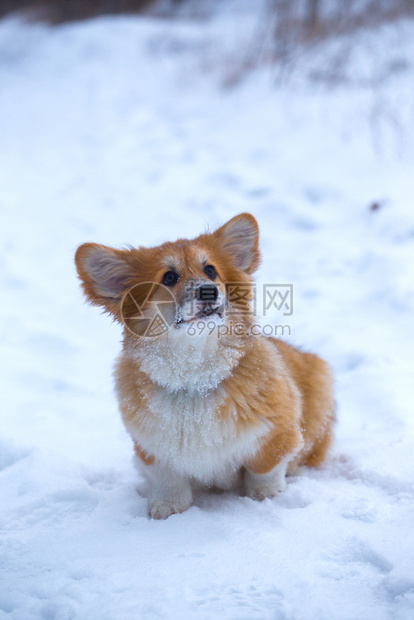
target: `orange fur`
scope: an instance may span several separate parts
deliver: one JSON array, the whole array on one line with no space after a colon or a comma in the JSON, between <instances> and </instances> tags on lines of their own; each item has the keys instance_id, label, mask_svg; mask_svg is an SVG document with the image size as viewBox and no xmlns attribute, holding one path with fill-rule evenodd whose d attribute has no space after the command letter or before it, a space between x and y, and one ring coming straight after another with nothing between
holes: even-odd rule
<instances>
[{"instance_id":1,"label":"orange fur","mask_svg":"<svg viewBox=\"0 0 414 620\"><path fill-rule=\"evenodd\" d=\"M176 353L182 344L174 339L184 327L178 323L157 343L137 336L125 329L123 349L115 369L117 394L124 425L133 437L136 453L150 476L157 465L168 468L165 471L177 470L177 479L170 484L179 486L178 478L202 478L213 484L217 473L222 474L213 457L206 458L205 472L198 468L197 457L203 460L202 452L204 443L214 456L214 445L217 446L217 460L223 459L223 470L245 471L259 481L287 459L290 471L299 465L318 466L324 459L331 441L334 407L330 367L315 355L301 352L281 340L252 335L249 331L253 318L236 308L225 318L227 332L220 341L205 340L186 341L183 354ZM76 254L76 265L88 301L101 306L121 322L121 304L126 292L141 282L161 282L166 271L175 270L180 280L170 289L178 306L184 306L189 282L204 283L208 281L204 272L205 264L214 265L219 299L226 298L226 284L236 282L250 287L251 275L259 267L258 225L250 214L239 215L213 233L206 233L193 240L180 239L154 248L115 250L98 244L82 244ZM166 490L166 499L157 497L150 503L150 515L160 519L189 506L187 488L177 493L181 499L174 504ZM272 496L278 489L253 491L252 497ZM205 372L210 382L206 388L200 387ZM195 344L206 347L205 361ZM225 441L234 442L227 452ZM191 406L201 412L192 414ZM145 303L143 298L138 298L137 303Z\"/></svg>"},{"instance_id":2,"label":"orange fur","mask_svg":"<svg viewBox=\"0 0 414 620\"><path fill-rule=\"evenodd\" d=\"M151 465L153 464L155 460L153 456L148 456L141 450L139 446L135 442L134 446L134 450L138 458L140 458L145 465Z\"/></svg>"}]
</instances>

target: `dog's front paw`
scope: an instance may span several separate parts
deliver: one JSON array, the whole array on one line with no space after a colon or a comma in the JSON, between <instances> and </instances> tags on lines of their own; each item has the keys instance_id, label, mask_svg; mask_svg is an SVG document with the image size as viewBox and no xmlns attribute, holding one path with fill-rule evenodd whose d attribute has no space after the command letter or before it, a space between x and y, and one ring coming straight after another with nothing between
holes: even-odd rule
<instances>
[{"instance_id":1,"label":"dog's front paw","mask_svg":"<svg viewBox=\"0 0 414 620\"><path fill-rule=\"evenodd\" d=\"M182 507L170 501L161 500L157 499L150 502L149 507L149 514L150 518L161 520L161 519L165 519L174 514L177 514L185 511L189 506Z\"/></svg>"},{"instance_id":2,"label":"dog's front paw","mask_svg":"<svg viewBox=\"0 0 414 620\"><path fill-rule=\"evenodd\" d=\"M251 486L247 486L246 491L246 496L254 500L258 501L262 501L267 498L272 498L276 496L280 492L284 490L287 484L281 484L276 487L272 486L257 486L259 487Z\"/></svg>"},{"instance_id":3,"label":"dog's front paw","mask_svg":"<svg viewBox=\"0 0 414 620\"><path fill-rule=\"evenodd\" d=\"M267 498L271 498L275 496L286 488L286 470L289 459L285 459L266 474L256 474L248 470L245 471L245 494L252 499L262 501Z\"/></svg>"}]
</instances>

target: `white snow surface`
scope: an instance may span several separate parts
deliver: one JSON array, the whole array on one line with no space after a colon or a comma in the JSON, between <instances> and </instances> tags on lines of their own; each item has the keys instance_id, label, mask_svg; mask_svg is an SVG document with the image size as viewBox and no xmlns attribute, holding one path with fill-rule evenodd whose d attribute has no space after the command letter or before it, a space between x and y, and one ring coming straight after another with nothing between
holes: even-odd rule
<instances>
[{"instance_id":1,"label":"white snow surface","mask_svg":"<svg viewBox=\"0 0 414 620\"><path fill-rule=\"evenodd\" d=\"M126 17L98 19L54 28L9 18L0 22L1 385L0 451L1 527L0 572L0 619L25 620L218 620L407 620L414 617L414 414L413 346L414 274L413 24L407 21L357 35L347 70L358 78L327 86L308 76L339 46L329 43L301 59L291 82L281 82L272 67L256 68L234 87L225 86L239 38L245 41L249 14L219 13L207 22ZM294 311L291 317L274 310L263 319L266 324L290 325L290 341L325 357L334 368L339 417L331 456L322 467L288 479L286 492L260 503L234 494L199 494L189 511L160 522L147 517L147 490L133 467L131 442L119 419L110 370L120 347L121 327L85 304L74 271L73 254L78 244L89 240L110 245L153 245L182 236L193 237L246 210L260 221L263 258L257 283L294 283ZM379 71L394 59L394 72Z\"/></svg>"}]
</instances>

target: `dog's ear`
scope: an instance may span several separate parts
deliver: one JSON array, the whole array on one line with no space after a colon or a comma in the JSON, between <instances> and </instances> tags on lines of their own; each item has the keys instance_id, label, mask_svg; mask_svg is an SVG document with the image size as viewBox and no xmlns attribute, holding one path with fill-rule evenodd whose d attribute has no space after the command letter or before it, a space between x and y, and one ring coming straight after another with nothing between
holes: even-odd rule
<instances>
[{"instance_id":1,"label":"dog's ear","mask_svg":"<svg viewBox=\"0 0 414 620\"><path fill-rule=\"evenodd\" d=\"M259 238L259 228L256 220L250 213L242 213L229 221L216 231L213 234L219 242L220 250L226 254L233 264L239 269L251 275L258 267L260 263Z\"/></svg>"},{"instance_id":2,"label":"dog's ear","mask_svg":"<svg viewBox=\"0 0 414 620\"><path fill-rule=\"evenodd\" d=\"M103 306L107 311L117 314L117 309L123 294L130 284L133 270L128 258L129 250L118 250L105 246L93 243L86 243L78 247L75 257L75 262L79 277L82 282L82 287L89 302L95 305Z\"/></svg>"}]
</instances>

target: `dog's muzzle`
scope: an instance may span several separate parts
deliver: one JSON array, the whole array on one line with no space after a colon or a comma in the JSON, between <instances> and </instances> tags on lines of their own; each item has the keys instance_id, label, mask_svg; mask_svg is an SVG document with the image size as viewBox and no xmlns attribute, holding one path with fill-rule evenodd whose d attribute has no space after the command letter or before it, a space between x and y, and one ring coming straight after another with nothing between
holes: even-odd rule
<instances>
[{"instance_id":1,"label":"dog's muzzle","mask_svg":"<svg viewBox=\"0 0 414 620\"><path fill-rule=\"evenodd\" d=\"M176 326L182 323L193 321L197 319L202 319L214 315L222 318L224 309L224 301L217 286L212 283L199 282L197 285L187 289L186 294L181 303L177 315Z\"/></svg>"}]
</instances>

